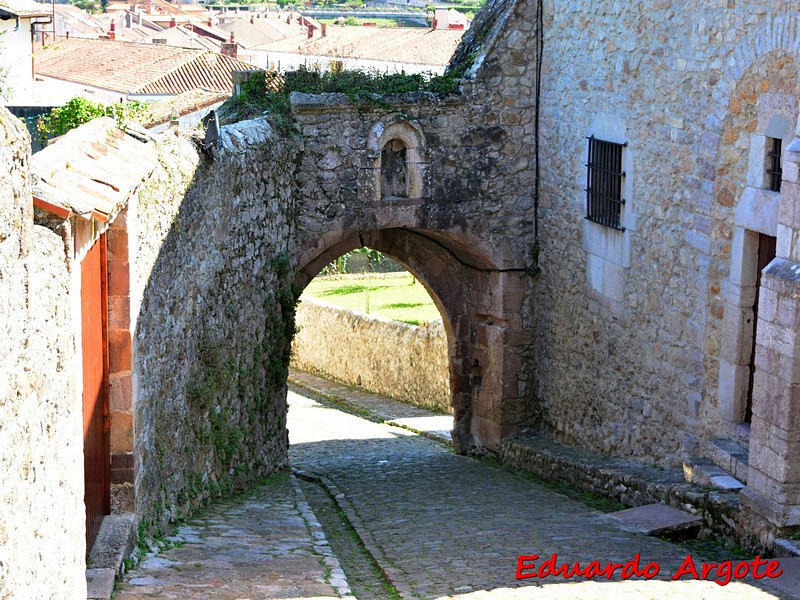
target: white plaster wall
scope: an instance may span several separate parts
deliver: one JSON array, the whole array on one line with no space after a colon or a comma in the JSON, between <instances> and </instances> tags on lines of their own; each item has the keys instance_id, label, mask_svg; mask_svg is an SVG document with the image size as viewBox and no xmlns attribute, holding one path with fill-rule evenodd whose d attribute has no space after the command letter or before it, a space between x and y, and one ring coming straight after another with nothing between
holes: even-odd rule
<instances>
[{"instance_id":1,"label":"white plaster wall","mask_svg":"<svg viewBox=\"0 0 800 600\"><path fill-rule=\"evenodd\" d=\"M2 99L13 105L17 104L29 94L33 81L33 66L30 19L20 19L18 29L16 19L10 19L6 21L0 21L0 68L7 69L5 82L0 87L7 92Z\"/></svg>"}]
</instances>

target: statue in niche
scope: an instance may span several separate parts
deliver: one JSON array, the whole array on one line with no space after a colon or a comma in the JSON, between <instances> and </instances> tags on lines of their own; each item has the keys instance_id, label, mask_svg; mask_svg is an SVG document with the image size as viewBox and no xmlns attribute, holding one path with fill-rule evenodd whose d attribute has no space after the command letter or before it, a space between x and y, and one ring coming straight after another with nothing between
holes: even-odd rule
<instances>
[{"instance_id":1,"label":"statue in niche","mask_svg":"<svg viewBox=\"0 0 800 600\"><path fill-rule=\"evenodd\" d=\"M402 141L395 139L386 143L381 152L381 197L408 197L408 185L406 160L407 150L405 145Z\"/></svg>"}]
</instances>

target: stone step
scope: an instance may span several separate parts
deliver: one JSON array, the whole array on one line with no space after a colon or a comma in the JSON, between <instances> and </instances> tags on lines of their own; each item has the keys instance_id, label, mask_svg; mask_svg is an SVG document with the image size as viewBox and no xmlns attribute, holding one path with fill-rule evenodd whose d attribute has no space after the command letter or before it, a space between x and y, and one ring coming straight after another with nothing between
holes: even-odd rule
<instances>
[{"instance_id":1,"label":"stone step","mask_svg":"<svg viewBox=\"0 0 800 600\"><path fill-rule=\"evenodd\" d=\"M773 550L775 556L779 558L800 557L800 540L784 539L776 539Z\"/></svg>"},{"instance_id":2,"label":"stone step","mask_svg":"<svg viewBox=\"0 0 800 600\"><path fill-rule=\"evenodd\" d=\"M653 536L689 530L693 528L700 528L704 522L702 518L663 504L651 504L632 508L611 513L607 515L626 524L626 528Z\"/></svg>"},{"instance_id":3,"label":"stone step","mask_svg":"<svg viewBox=\"0 0 800 600\"><path fill-rule=\"evenodd\" d=\"M749 454L748 449L742 446L734 440L721 438L704 441L702 448L703 455L714 464L725 471L733 477L746 484L749 466Z\"/></svg>"},{"instance_id":4,"label":"stone step","mask_svg":"<svg viewBox=\"0 0 800 600\"><path fill-rule=\"evenodd\" d=\"M702 459L697 459L684 465L684 470L687 482L703 486L709 486L724 490L737 492L746 486L745 484L734 477L731 474L710 461Z\"/></svg>"}]
</instances>

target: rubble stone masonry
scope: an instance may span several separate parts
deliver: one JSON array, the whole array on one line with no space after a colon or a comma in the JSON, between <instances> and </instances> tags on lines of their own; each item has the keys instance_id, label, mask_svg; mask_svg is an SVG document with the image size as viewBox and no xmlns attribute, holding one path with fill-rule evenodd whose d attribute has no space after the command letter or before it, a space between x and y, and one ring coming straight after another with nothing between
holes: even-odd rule
<instances>
[{"instance_id":1,"label":"rubble stone masonry","mask_svg":"<svg viewBox=\"0 0 800 600\"><path fill-rule=\"evenodd\" d=\"M359 313L310 298L305 298L298 304L296 320L297 327L292 350L292 365L301 369L320 373L328 377L413 404L443 412L451 412L447 339L442 322L438 320L427 322L417 326Z\"/></svg>"},{"instance_id":2,"label":"rubble stone masonry","mask_svg":"<svg viewBox=\"0 0 800 600\"><path fill-rule=\"evenodd\" d=\"M136 483L136 508L147 526L161 526L227 490L243 486L287 464L287 444L285 390L295 300L290 280L292 237L296 207L293 179L296 148L291 142L274 140L264 119L228 127L211 160L185 137L165 136L161 141L161 165L140 190L128 213L129 237L137 240L131 272L131 306L136 319L133 359Z\"/></svg>"},{"instance_id":3,"label":"rubble stone masonry","mask_svg":"<svg viewBox=\"0 0 800 600\"><path fill-rule=\"evenodd\" d=\"M64 241L56 233L33 224L29 168L30 138L23 124L4 109L0 109L0 196L0 384L0 568L0 596L54 599L86 597L85 561L82 417L80 404L74 400L74 386L71 376L75 363L69 296L69 282Z\"/></svg>"},{"instance_id":4,"label":"rubble stone masonry","mask_svg":"<svg viewBox=\"0 0 800 600\"><path fill-rule=\"evenodd\" d=\"M747 445L747 432L742 427L752 336L752 312L756 275L751 238L759 233L775 236L777 202L764 190L764 140L775 117L785 118L791 136L797 120L798 20L790 2L621 2L544 1L545 52L542 95L542 276L535 288L534 305L538 307L536 359L538 414L560 439L614 454L675 463L695 452L701 439L729 436ZM627 144L623 151L625 166L623 232L585 220L587 140L589 136Z\"/></svg>"}]
</instances>

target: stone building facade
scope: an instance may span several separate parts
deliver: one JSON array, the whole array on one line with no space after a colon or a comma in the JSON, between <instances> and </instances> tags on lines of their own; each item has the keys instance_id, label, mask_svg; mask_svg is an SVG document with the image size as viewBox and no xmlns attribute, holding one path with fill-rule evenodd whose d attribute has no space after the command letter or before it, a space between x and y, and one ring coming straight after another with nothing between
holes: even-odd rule
<instances>
[{"instance_id":1,"label":"stone building facade","mask_svg":"<svg viewBox=\"0 0 800 600\"><path fill-rule=\"evenodd\" d=\"M674 463L714 456L720 447L749 449L750 467L737 474L749 484L742 494L742 526L760 519L761 542L769 543L776 529L800 527L800 434L795 417L795 305L790 264L794 256L794 182L796 170L792 141L797 133L798 22L796 12L784 2L719 2L712 6L670 1L649 3L544 2L544 59L541 97L542 201L542 275L534 288L534 305L545 307L536 322L536 405L543 423L560 438L611 453ZM591 138L622 144L622 230L587 220L588 155ZM783 174L776 174L775 148L782 149Z\"/></svg>"}]
</instances>

